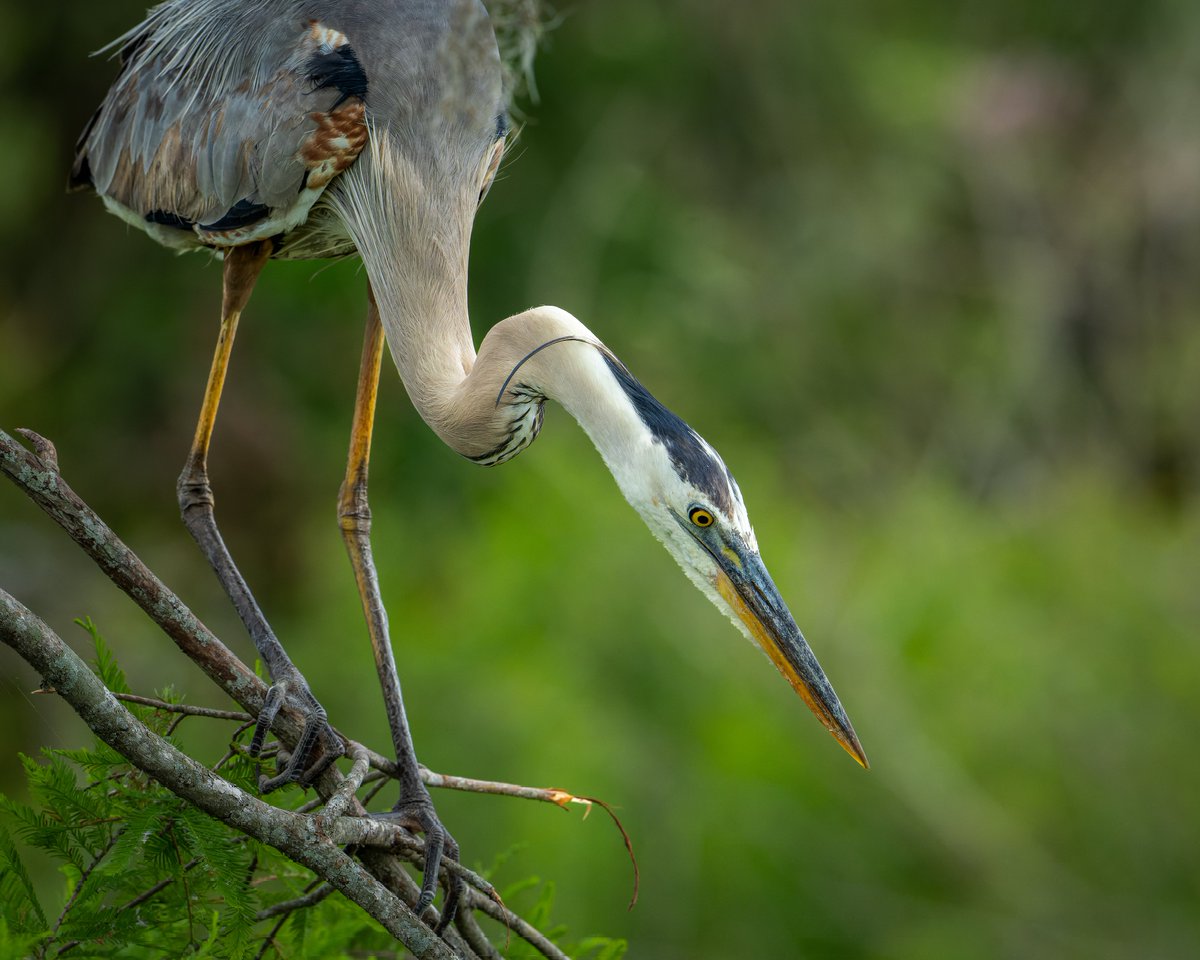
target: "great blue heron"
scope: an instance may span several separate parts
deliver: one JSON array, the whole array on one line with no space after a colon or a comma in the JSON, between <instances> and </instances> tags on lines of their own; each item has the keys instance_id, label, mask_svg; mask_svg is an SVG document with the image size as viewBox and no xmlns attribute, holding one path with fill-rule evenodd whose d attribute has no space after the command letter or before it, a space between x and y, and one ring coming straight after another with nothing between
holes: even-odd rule
<instances>
[{"instance_id":1,"label":"great blue heron","mask_svg":"<svg viewBox=\"0 0 1200 960\"><path fill-rule=\"evenodd\" d=\"M167 0L112 45L120 51L121 72L79 140L72 182L94 188L110 210L169 248L211 250L224 257L224 294L218 343L194 439L177 491L184 519L230 595L274 682L255 739L256 747L284 697L298 698L310 720L288 766L261 789L307 776L303 768L318 736L326 740L326 759L339 749L320 706L278 642L221 540L215 521L205 459L237 323L266 259L361 256L369 282L370 303L346 477L339 498L339 515L366 615L402 777L395 818L426 834L428 857L419 913L433 898L442 848L457 856L419 777L370 551L366 471L384 337L413 404L430 427L453 449L476 464L495 465L513 458L537 436L546 399L561 403L588 433L630 503L703 593L767 654L829 731L865 767L867 760L846 714L763 564L738 486L715 450L649 393L605 345L576 318L556 307L536 307L495 324L475 351L467 310L467 260L473 218L503 153L508 124L494 32L480 0Z\"/></svg>"}]
</instances>

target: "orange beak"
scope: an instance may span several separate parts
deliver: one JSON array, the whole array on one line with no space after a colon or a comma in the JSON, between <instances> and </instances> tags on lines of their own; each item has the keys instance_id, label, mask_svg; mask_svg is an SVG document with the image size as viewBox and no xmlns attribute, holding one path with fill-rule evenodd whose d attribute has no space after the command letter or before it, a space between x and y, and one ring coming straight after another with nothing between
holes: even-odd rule
<instances>
[{"instance_id":1,"label":"orange beak","mask_svg":"<svg viewBox=\"0 0 1200 960\"><path fill-rule=\"evenodd\" d=\"M719 564L714 584L718 592L732 608L753 637L826 729L863 768L869 768L868 760L843 707L756 552L749 550L735 550L726 546L718 554L710 551Z\"/></svg>"}]
</instances>

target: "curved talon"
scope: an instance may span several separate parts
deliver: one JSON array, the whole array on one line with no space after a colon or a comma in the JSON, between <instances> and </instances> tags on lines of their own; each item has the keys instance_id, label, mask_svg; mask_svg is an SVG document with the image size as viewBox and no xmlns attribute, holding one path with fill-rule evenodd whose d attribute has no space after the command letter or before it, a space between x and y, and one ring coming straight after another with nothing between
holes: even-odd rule
<instances>
[{"instance_id":1,"label":"curved talon","mask_svg":"<svg viewBox=\"0 0 1200 960\"><path fill-rule=\"evenodd\" d=\"M306 769L301 770L295 777L296 782L302 787L307 788L312 786L320 775L335 761L347 753L345 746L341 738L325 719L322 731L318 730L313 743L314 747L320 734L324 733L330 746L322 751L315 762Z\"/></svg>"},{"instance_id":2,"label":"curved talon","mask_svg":"<svg viewBox=\"0 0 1200 960\"><path fill-rule=\"evenodd\" d=\"M279 682L270 687L256 723L249 750L250 757L256 761L256 775L260 794L267 794L289 783L296 782L307 789L328 766L345 753L344 745L327 720L326 712L304 684L300 685L300 697L304 701L305 723L298 741L288 760L274 777L265 777L257 763L262 751L266 736L287 696L287 682ZM304 766L322 734L326 735L328 746L310 767Z\"/></svg>"},{"instance_id":3,"label":"curved talon","mask_svg":"<svg viewBox=\"0 0 1200 960\"><path fill-rule=\"evenodd\" d=\"M443 907L441 919L436 929L439 935L445 931L455 919L460 905L466 892L466 881L458 874L451 876L448 891ZM459 858L459 850L457 844L451 839L452 848L448 845L446 851L447 857L457 862Z\"/></svg>"},{"instance_id":4,"label":"curved talon","mask_svg":"<svg viewBox=\"0 0 1200 960\"><path fill-rule=\"evenodd\" d=\"M435 899L441 864L443 857L458 862L460 852L458 844L441 823L430 799L426 796L410 799L401 799L391 811L372 815L377 818L395 821L410 831L423 833L425 840L425 863L420 894L413 910L420 918ZM465 885L460 877L448 877L446 897L436 931L440 934L452 923L465 890Z\"/></svg>"},{"instance_id":5,"label":"curved talon","mask_svg":"<svg viewBox=\"0 0 1200 960\"><path fill-rule=\"evenodd\" d=\"M445 833L439 824L433 824L431 829L427 828L423 831L425 835L425 865L420 895L413 911L420 917L431 906L436 895L439 871L445 843Z\"/></svg>"},{"instance_id":6,"label":"curved talon","mask_svg":"<svg viewBox=\"0 0 1200 960\"><path fill-rule=\"evenodd\" d=\"M257 760L261 754L267 734L284 701L285 695L285 690L282 684L275 684L269 688L262 708L257 718L249 749L251 758Z\"/></svg>"}]
</instances>

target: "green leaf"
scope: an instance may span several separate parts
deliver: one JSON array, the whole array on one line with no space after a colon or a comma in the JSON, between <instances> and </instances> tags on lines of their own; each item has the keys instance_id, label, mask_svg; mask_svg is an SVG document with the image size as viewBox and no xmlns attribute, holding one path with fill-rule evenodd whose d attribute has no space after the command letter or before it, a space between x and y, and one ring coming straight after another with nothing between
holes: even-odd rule
<instances>
[{"instance_id":1,"label":"green leaf","mask_svg":"<svg viewBox=\"0 0 1200 960\"><path fill-rule=\"evenodd\" d=\"M580 942L572 952L579 960L621 960L628 950L628 943L623 939L615 939L603 937L590 937ZM589 953L593 950L597 951L594 956L588 957Z\"/></svg>"},{"instance_id":2,"label":"green leaf","mask_svg":"<svg viewBox=\"0 0 1200 960\"><path fill-rule=\"evenodd\" d=\"M236 842L228 827L192 808L185 808L180 815L180 827L189 848L205 862L211 877L227 908L224 920L228 925L224 935L229 945L231 957L241 957L248 948L256 912L256 899L248 884L249 857L243 845Z\"/></svg>"},{"instance_id":3,"label":"green leaf","mask_svg":"<svg viewBox=\"0 0 1200 960\"><path fill-rule=\"evenodd\" d=\"M44 939L45 933L32 934L20 931L14 931L10 926L8 919L4 916L0 916L0 957L7 958L27 957L34 955L34 949L39 942Z\"/></svg>"},{"instance_id":4,"label":"green leaf","mask_svg":"<svg viewBox=\"0 0 1200 960\"><path fill-rule=\"evenodd\" d=\"M117 663L110 649L100 633L99 629L90 617L83 617L73 621L85 630L92 638L96 653L94 664L97 674L109 689L118 693L131 693L124 673Z\"/></svg>"},{"instance_id":5,"label":"green leaf","mask_svg":"<svg viewBox=\"0 0 1200 960\"><path fill-rule=\"evenodd\" d=\"M47 928L46 919L27 871L20 857L10 834L4 827L0 825L0 910L5 921L11 922L23 933L41 932Z\"/></svg>"}]
</instances>

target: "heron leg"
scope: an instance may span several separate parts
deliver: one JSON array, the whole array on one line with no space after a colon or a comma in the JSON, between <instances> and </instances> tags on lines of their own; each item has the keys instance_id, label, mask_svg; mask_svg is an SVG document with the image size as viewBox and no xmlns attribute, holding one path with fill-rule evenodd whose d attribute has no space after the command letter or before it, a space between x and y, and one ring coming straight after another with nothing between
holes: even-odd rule
<instances>
[{"instance_id":1,"label":"heron leg","mask_svg":"<svg viewBox=\"0 0 1200 960\"><path fill-rule=\"evenodd\" d=\"M415 911L419 917L435 896L441 855L458 860L458 845L441 824L419 772L419 768L405 710L370 543L371 516L368 501L368 467L378 385L385 340L377 307L372 293L366 327L356 397L346 475L338 496L338 519L361 598L395 750L401 791L397 806L385 817L425 835L426 860L421 894ZM449 886L439 928L444 929L453 920L463 889L461 880L455 878Z\"/></svg>"},{"instance_id":2,"label":"heron leg","mask_svg":"<svg viewBox=\"0 0 1200 960\"><path fill-rule=\"evenodd\" d=\"M228 365L240 316L272 248L269 241L229 249L224 260L224 285L220 331L192 445L176 489L184 523L201 548L246 627L274 682L252 738L251 755L257 759L266 733L288 694L299 700L306 719L298 742L283 770L274 778L259 777L259 790L265 794L289 782L309 783L331 762L343 753L341 741L328 724L326 714L273 632L231 556L215 523L213 495L207 472L207 456ZM320 734L325 731L325 750L310 769L304 766Z\"/></svg>"}]
</instances>

